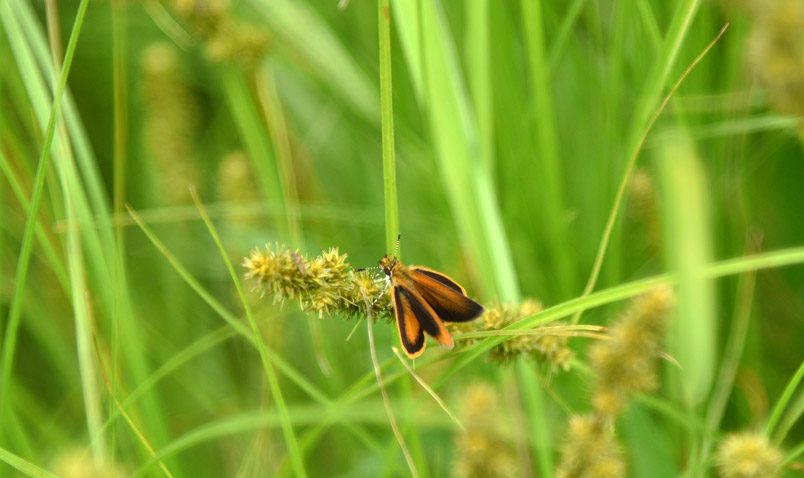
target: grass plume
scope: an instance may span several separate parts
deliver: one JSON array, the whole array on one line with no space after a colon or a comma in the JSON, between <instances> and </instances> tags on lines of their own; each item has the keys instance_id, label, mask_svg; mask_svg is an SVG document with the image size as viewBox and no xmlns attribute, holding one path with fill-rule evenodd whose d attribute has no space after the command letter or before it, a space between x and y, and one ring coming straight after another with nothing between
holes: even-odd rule
<instances>
[{"instance_id":1,"label":"grass plume","mask_svg":"<svg viewBox=\"0 0 804 478\"><path fill-rule=\"evenodd\" d=\"M262 249L255 249L243 262L243 267L247 270L246 278L256 280L259 290L274 296L275 302L297 301L301 309L319 316L343 315L349 317L388 317L391 309L390 297L384 281L380 281L368 271L355 271L347 259L347 255L339 252L337 248L331 248L322 252L319 256L310 258L297 251L292 251L284 246L276 244Z\"/></svg>"},{"instance_id":2,"label":"grass plume","mask_svg":"<svg viewBox=\"0 0 804 478\"><path fill-rule=\"evenodd\" d=\"M762 435L749 432L730 434L724 438L717 450L716 457L718 476L725 478L769 478L778 476L783 458L782 453L768 442L767 438Z\"/></svg>"},{"instance_id":3,"label":"grass plume","mask_svg":"<svg viewBox=\"0 0 804 478\"><path fill-rule=\"evenodd\" d=\"M500 408L501 397L493 385L483 382L478 382L467 386L461 395L462 407L460 414L462 421L466 423L466 430L455 435L455 455L453 459L453 476L457 478L506 477L517 475L517 463L510 443L504 432L506 419Z\"/></svg>"}]
</instances>

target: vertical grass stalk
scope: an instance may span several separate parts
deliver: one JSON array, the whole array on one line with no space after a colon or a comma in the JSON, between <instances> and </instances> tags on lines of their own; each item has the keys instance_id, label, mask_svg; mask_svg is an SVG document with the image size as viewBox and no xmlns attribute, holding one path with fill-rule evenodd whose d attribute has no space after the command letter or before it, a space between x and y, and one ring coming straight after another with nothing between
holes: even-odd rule
<instances>
[{"instance_id":1,"label":"vertical grass stalk","mask_svg":"<svg viewBox=\"0 0 804 478\"><path fill-rule=\"evenodd\" d=\"M48 119L46 132L35 175L30 206L26 220L15 276L15 288L6 322L6 328L3 340L2 371L0 371L0 381L3 385L0 389L0 421L4 416L8 398L8 392L16 345L17 334L21 317L23 296L30 262L39 210L44 190L45 182L50 163L53 143L58 122L61 115L61 100L64 92L88 5L88 0L82 0L79 5L65 54L65 58L55 90L51 109ZM7 10L12 8L7 1L1 7Z\"/></svg>"},{"instance_id":2,"label":"vertical grass stalk","mask_svg":"<svg viewBox=\"0 0 804 478\"><path fill-rule=\"evenodd\" d=\"M123 214L126 195L127 137L127 83L128 79L127 64L128 57L126 40L127 28L127 3L121 0L114 0L112 6L113 66L113 108L114 112L113 133L113 214L119 218ZM115 293L111 321L111 331L110 346L111 364L109 368L108 381L109 394L117 400L119 380L117 375L119 369L120 335L121 302L127 293ZM125 233L121 222L116 222L115 229L116 253L114 264L115 283L120 291L127 286L126 274L126 254ZM115 449L114 442L116 434L110 433L111 449ZM108 407L114 408L111 402Z\"/></svg>"},{"instance_id":3,"label":"vertical grass stalk","mask_svg":"<svg viewBox=\"0 0 804 478\"><path fill-rule=\"evenodd\" d=\"M677 304L668 335L668 352L680 362L681 371L671 368L679 386L678 392L690 411L695 410L708 395L713 382L717 327L715 289L713 281L705 275L705 266L712 261L712 240L709 216L709 190L702 164L698 158L692 140L686 130L675 128L661 147L660 166L665 207L664 216L666 220L667 267L678 274L677 293Z\"/></svg>"},{"instance_id":4,"label":"vertical grass stalk","mask_svg":"<svg viewBox=\"0 0 804 478\"><path fill-rule=\"evenodd\" d=\"M71 295L75 325L75 335L79 369L86 417L93 457L96 467L102 469L106 459L106 445L102 436L103 422L101 409L102 403L99 387L93 337L96 333L93 323L91 305L89 300L90 292L88 286L81 241L80 228L74 227L68 231L67 240L68 267L71 281ZM66 213L69 220L77 217L73 198L76 192L68 189L66 193ZM69 189L73 188L75 184L68 184Z\"/></svg>"},{"instance_id":5,"label":"vertical grass stalk","mask_svg":"<svg viewBox=\"0 0 804 478\"><path fill-rule=\"evenodd\" d=\"M401 245L397 248L397 240L399 232L398 198L396 180L395 145L394 138L392 74L391 39L391 9L389 0L378 0L378 33L380 76L380 98L384 193L386 253L394 251L401 257ZM415 461L397 424L383 381L375 347L372 324L373 317L367 317L367 324L371 358L375 375L382 397L384 407L394 435L401 449L412 476L419 476ZM407 403L411 403L411 386L402 386L402 399ZM419 441L413 436L414 447Z\"/></svg>"},{"instance_id":6,"label":"vertical grass stalk","mask_svg":"<svg viewBox=\"0 0 804 478\"><path fill-rule=\"evenodd\" d=\"M127 82L128 78L126 33L127 29L127 3L121 0L114 0L112 14L113 58L113 103L114 107L113 170L113 213L118 217L124 213L124 204L126 196L127 136ZM122 226L118 223L116 227L117 241L121 241Z\"/></svg>"},{"instance_id":7,"label":"vertical grass stalk","mask_svg":"<svg viewBox=\"0 0 804 478\"><path fill-rule=\"evenodd\" d=\"M398 197L397 193L396 176L394 132L393 112L390 19L391 12L389 0L378 0L378 6L380 85L380 100L382 139L383 173L386 237L386 252L390 253L395 250L396 242L399 232Z\"/></svg>"},{"instance_id":8,"label":"vertical grass stalk","mask_svg":"<svg viewBox=\"0 0 804 478\"><path fill-rule=\"evenodd\" d=\"M545 204L541 206L546 220L544 227L551 256L555 262L554 268L556 276L558 297L565 299L571 297L575 292L574 270L569 254L572 250L567 233L565 216L566 212L563 188L563 176L555 123L555 114L551 99L550 73L545 44L541 1L522 0L521 4L532 89L531 95L533 103L531 107L536 129L536 142L539 162L543 176L540 183L544 193Z\"/></svg>"},{"instance_id":9,"label":"vertical grass stalk","mask_svg":"<svg viewBox=\"0 0 804 478\"><path fill-rule=\"evenodd\" d=\"M490 172L483 164L477 124L462 76L455 46L439 4L430 0L419 0L394 4L401 41L409 68L413 73L420 72L422 80L419 85L414 75L414 85L422 89L416 92L426 116L437 164L459 237L477 271L476 279L486 297L498 296L504 300L509 300L508 294L518 297L518 287L510 249L503 226L496 194Z\"/></svg>"},{"instance_id":10,"label":"vertical grass stalk","mask_svg":"<svg viewBox=\"0 0 804 478\"><path fill-rule=\"evenodd\" d=\"M492 72L491 59L489 16L490 0L476 0L466 4L467 12L465 41L467 48L465 55L465 62L467 66L468 85L471 93L473 108L477 118L481 161L484 168L489 171L493 171L494 155L494 119L493 96L491 73Z\"/></svg>"}]
</instances>

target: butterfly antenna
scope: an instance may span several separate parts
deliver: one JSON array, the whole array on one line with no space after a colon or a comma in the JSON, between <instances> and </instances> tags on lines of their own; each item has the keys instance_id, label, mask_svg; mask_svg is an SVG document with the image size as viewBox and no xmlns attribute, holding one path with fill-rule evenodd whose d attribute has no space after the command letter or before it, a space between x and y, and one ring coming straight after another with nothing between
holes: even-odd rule
<instances>
[{"instance_id":1,"label":"butterfly antenna","mask_svg":"<svg viewBox=\"0 0 804 478\"><path fill-rule=\"evenodd\" d=\"M400 247L401 233L398 233L394 251L394 257L398 257L400 249Z\"/></svg>"}]
</instances>

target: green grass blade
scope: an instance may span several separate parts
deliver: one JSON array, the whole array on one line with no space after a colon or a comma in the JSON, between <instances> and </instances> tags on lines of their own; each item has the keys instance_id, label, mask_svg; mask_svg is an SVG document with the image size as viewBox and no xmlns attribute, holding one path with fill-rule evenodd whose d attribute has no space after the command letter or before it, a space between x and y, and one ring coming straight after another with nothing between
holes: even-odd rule
<instances>
[{"instance_id":1,"label":"green grass blade","mask_svg":"<svg viewBox=\"0 0 804 478\"><path fill-rule=\"evenodd\" d=\"M765 428L765 435L770 438L772 437L774 443L779 444L784 438L784 434L780 433L776 429L778 423L782 416L783 412L791 400L795 391L804 378L804 362L802 362L795 374L791 378L780 397L774 406Z\"/></svg>"},{"instance_id":2,"label":"green grass blade","mask_svg":"<svg viewBox=\"0 0 804 478\"><path fill-rule=\"evenodd\" d=\"M583 292L585 296L594 289L606 254L629 182L645 138L657 116L662 110L664 105L659 106L662 92L665 87L669 75L676 62L681 46L699 6L700 0L684 0L677 8L659 58L647 78L636 109L636 113L628 136L626 149L628 153L626 166L618 187L612 208L609 213L589 278ZM704 51L690 66L681 80L712 46L714 41ZM573 324L578 322L580 315L573 318ZM715 40L716 42L724 32L722 30ZM679 83L670 91L672 93ZM666 104L669 97L665 97Z\"/></svg>"},{"instance_id":3,"label":"green grass blade","mask_svg":"<svg viewBox=\"0 0 804 478\"><path fill-rule=\"evenodd\" d=\"M390 253L396 250L396 246L399 229L398 197L396 182L396 171L392 85L390 18L391 13L389 0L380 0L378 4L380 87L380 97L383 161L383 179L386 243L386 252Z\"/></svg>"},{"instance_id":4,"label":"green grass blade","mask_svg":"<svg viewBox=\"0 0 804 478\"><path fill-rule=\"evenodd\" d=\"M545 46L542 4L531 0L522 0L521 5L529 68L532 101L531 110L534 116L536 144L536 159L540 166L540 177L535 179L538 183L538 188L543 190L545 204L550 205L543 208L545 233L551 258L554 263L553 269L556 282L557 297L564 299L575 293L575 276L569 254L572 248L566 246L571 243L567 234L566 211L563 187L564 177L555 124L555 114L551 99L552 95L550 81L551 74Z\"/></svg>"},{"instance_id":5,"label":"green grass blade","mask_svg":"<svg viewBox=\"0 0 804 478\"><path fill-rule=\"evenodd\" d=\"M132 473L132 477L142 476L159 460L180 452L193 446L225 436L238 434L257 429L269 427L281 427L281 420L277 412L260 410L258 411L245 411L233 416L223 418L203 425L186 433L161 450ZM385 425L387 421L382 404L378 402L370 402L351 407L342 418L344 422L360 423L379 426ZM330 419L331 410L321 409L314 407L297 406L288 410L293 422L300 425L313 426L326 421ZM452 425L446 418L433 413L422 418L420 425L443 429Z\"/></svg>"},{"instance_id":6,"label":"green grass blade","mask_svg":"<svg viewBox=\"0 0 804 478\"><path fill-rule=\"evenodd\" d=\"M88 295L89 290L81 245L80 232L74 228L67 234L67 242L68 266L71 283L71 294L75 326L76 341L84 405L95 464L103 463L107 451L105 443L102 437L102 399L99 387L99 372L98 365L95 361L96 356L93 337L96 333L93 327L92 313ZM67 197L67 217L72 218L76 213L70 197ZM67 195L75 193L69 190Z\"/></svg>"},{"instance_id":7,"label":"green grass blade","mask_svg":"<svg viewBox=\"0 0 804 478\"><path fill-rule=\"evenodd\" d=\"M753 300L755 292L756 273L752 271L740 276L737 292L737 303L734 316L727 340L717 378L713 391L707 406L705 418L707 429L701 445L701 452L697 462L699 466L709 462L712 443L714 439L713 435L720 425L732 390L745 345L752 311ZM750 244L748 249L758 249L759 244Z\"/></svg>"},{"instance_id":8,"label":"green grass blade","mask_svg":"<svg viewBox=\"0 0 804 478\"><path fill-rule=\"evenodd\" d=\"M221 81L230 107L230 111L233 117L245 147L248 152L257 172L257 180L264 198L268 206L279 206L286 211L285 217L278 224L281 235L290 238L292 227L287 209L287 199L284 195L286 190L280 179L279 169L274 152L270 145L259 116L253 105L253 101L245 80L240 72L229 66L222 68L221 75Z\"/></svg>"},{"instance_id":9,"label":"green grass blade","mask_svg":"<svg viewBox=\"0 0 804 478\"><path fill-rule=\"evenodd\" d=\"M494 152L494 115L492 81L489 14L490 0L479 0L467 3L466 34L465 42L466 46L465 61L469 88L471 95L473 108L477 119L479 148L483 167L493 172Z\"/></svg>"},{"instance_id":10,"label":"green grass blade","mask_svg":"<svg viewBox=\"0 0 804 478\"><path fill-rule=\"evenodd\" d=\"M383 187L384 197L386 252L393 252L401 257L399 213L396 173L396 163L394 131L393 87L391 37L391 13L390 0L379 0L377 4L378 42L380 73L379 71L383 170ZM427 466L422 466L420 442L415 428L407 427L407 441L403 435L397 422L387 391L383 385L380 368L377 357L372 325L373 317L366 319L372 364L391 428L405 459L412 476L427 476ZM411 384L403 383L401 398L407 404L411 403ZM411 443L412 454L407 445L406 441Z\"/></svg>"},{"instance_id":11,"label":"green grass blade","mask_svg":"<svg viewBox=\"0 0 804 478\"><path fill-rule=\"evenodd\" d=\"M554 72L561 57L565 52L565 47L572 30L579 18L586 0L573 0L564 16L550 47L548 58L549 72Z\"/></svg>"},{"instance_id":12,"label":"green grass blade","mask_svg":"<svg viewBox=\"0 0 804 478\"><path fill-rule=\"evenodd\" d=\"M682 365L679 374L682 398L692 409L701 404L710 391L714 377L717 325L715 291L713 283L705 274L706 265L711 262L712 252L711 226L709 222L708 184L701 164L690 138L679 130L676 141L665 144L661 152L660 163L665 205L667 257L669 270L676 272L678 279L676 291L677 301L668 337L668 352Z\"/></svg>"},{"instance_id":13,"label":"green grass blade","mask_svg":"<svg viewBox=\"0 0 804 478\"><path fill-rule=\"evenodd\" d=\"M35 232L38 240L57 278L60 285L65 291L69 290L69 281L67 273L52 241L47 235L40 221L37 222ZM23 189L21 180L11 167L5 155L0 151L0 170L5 176L9 184L16 199L26 214L30 212L30 202Z\"/></svg>"},{"instance_id":14,"label":"green grass blade","mask_svg":"<svg viewBox=\"0 0 804 478\"><path fill-rule=\"evenodd\" d=\"M114 111L113 134L114 167L113 174L113 205L112 210L115 215L123 215L127 194L126 167L128 161L128 139L127 130L128 122L127 99L128 95L127 46L128 20L127 3L116 2L112 4L113 70L113 95ZM109 416L118 408L114 406L118 401L119 389L121 382L118 372L120 365L121 338L120 323L122 304L117 299L114 305L118 308L112 312L111 336L110 341L111 361L108 387L115 403L109 403ZM116 246L115 267L115 283L120 284L117 297L123 297L128 293L122 288L129 285L125 279L126 263L126 239L123 225L117 224L114 229ZM115 449L116 434L111 434L111 450ZM159 464L168 475L167 467L163 462ZM142 442L151 448L143 438ZM132 424L134 420L126 420Z\"/></svg>"},{"instance_id":15,"label":"green grass blade","mask_svg":"<svg viewBox=\"0 0 804 478\"><path fill-rule=\"evenodd\" d=\"M77 107L70 91L65 89L62 99L62 112L72 148L75 154L75 160L82 175L83 180L82 184L86 187L89 202L102 222L106 220L109 212L106 195L105 187L98 168L98 162L95 156L86 131L81 121ZM29 2L17 1L15 5L15 12L32 54L33 59L42 71L45 80L54 90L57 85L60 73L54 69L46 35L42 32L38 22L38 16ZM41 114L37 113L43 128L46 123ZM34 103L41 101L37 98L31 98ZM58 134L54 144L60 142ZM110 233L110 227L104 231ZM30 74L25 80L30 80Z\"/></svg>"},{"instance_id":16,"label":"green grass blade","mask_svg":"<svg viewBox=\"0 0 804 478\"><path fill-rule=\"evenodd\" d=\"M292 51L294 56L298 56L307 64L314 68L314 74L334 89L355 111L372 124L377 124L379 120L377 99L379 95L376 87L360 69L345 47L323 21L315 10L304 3L290 0L249 0L255 9L261 14L263 19Z\"/></svg>"},{"instance_id":17,"label":"green grass blade","mask_svg":"<svg viewBox=\"0 0 804 478\"><path fill-rule=\"evenodd\" d=\"M424 101L422 107L426 112L441 178L462 244L469 252L479 271L477 278L487 296L497 295L508 301L518 297L518 287L512 259L489 170L483 166L476 123L460 71L457 55L440 7L430 0L418 2L418 10L403 2L394 4L400 37L420 34L419 51L405 50L406 60L411 69L420 68L423 76L421 97ZM403 46L418 44L414 39L402 40ZM418 25L418 29L409 25Z\"/></svg>"},{"instance_id":18,"label":"green grass blade","mask_svg":"<svg viewBox=\"0 0 804 478\"><path fill-rule=\"evenodd\" d=\"M173 254L169 251L165 245L143 221L135 211L129 209L129 214L152 243L166 259L183 280L193 289L196 294L240 335L256 348L256 339L250 330L243 324L219 301L207 290L203 286ZM320 403L328 403L329 399L298 371L293 368L290 364L280 358L278 354L272 352L267 355L272 363L307 394Z\"/></svg>"},{"instance_id":19,"label":"green grass blade","mask_svg":"<svg viewBox=\"0 0 804 478\"><path fill-rule=\"evenodd\" d=\"M59 154L54 163L63 196L60 208L69 213L65 221L67 234L80 233L74 240L83 244L67 244L73 248L81 248L85 254L82 260L72 255L69 266L75 268L70 272L88 282L84 285L74 285L71 294L86 300L86 290L93 291L93 306L97 303L98 314L92 318L98 324L104 324L107 318L113 320L120 315L123 332L127 338L123 352L126 358L125 371L131 373L134 382L147 376L147 362L140 329L134 322L124 275L120 271L122 266L117 262L116 249L109 218L105 187L98 172L98 167L76 109L68 93L65 89L62 99L64 127L60 123L54 141L54 154ZM20 1L14 11L24 34L23 43L16 48L16 58L26 66L21 68L26 79L26 87L41 127L46 130L49 96L44 80L49 79L55 90L59 73L55 72L45 38L29 5ZM144 402L144 418L148 429L158 443L163 441L167 433L160 409L160 401L149 395ZM85 378L96 372L89 368L94 354L92 342L82 338L80 344L91 349L80 353L79 360ZM85 306L74 304L78 328L87 334L87 314L95 311L85 311ZM103 447L96 436L92 441L94 448ZM97 384L87 384L88 387L97 389ZM90 226L96 220L101 227ZM99 412L93 420L97 426ZM43 72L38 72L37 63Z\"/></svg>"},{"instance_id":20,"label":"green grass blade","mask_svg":"<svg viewBox=\"0 0 804 478\"><path fill-rule=\"evenodd\" d=\"M422 105L425 101L424 96L425 92L423 64L420 56L422 37L421 26L419 21L420 15L420 1L393 1L393 18L401 49L405 56L407 71L413 86L417 101Z\"/></svg>"},{"instance_id":21,"label":"green grass blade","mask_svg":"<svg viewBox=\"0 0 804 478\"><path fill-rule=\"evenodd\" d=\"M800 456L804 455L804 442L802 442L787 454L784 459L782 463L783 467L788 465L792 463L797 460Z\"/></svg>"},{"instance_id":22,"label":"green grass blade","mask_svg":"<svg viewBox=\"0 0 804 478\"><path fill-rule=\"evenodd\" d=\"M0 448L0 460L8 464L19 472L31 477L42 478L57 478L57 476L50 472L18 456L3 448Z\"/></svg>"},{"instance_id":23,"label":"green grass blade","mask_svg":"<svg viewBox=\"0 0 804 478\"><path fill-rule=\"evenodd\" d=\"M4 416L17 339L17 335L22 309L22 302L34 240L34 236L47 173L49 168L53 142L61 111L61 100L66 87L67 81L89 1L82 0L77 11L74 24L66 50L64 63L54 95L45 137L37 167L31 199L15 275L15 289L8 313L3 341L2 371L0 371L0 383L6 384L0 391L0 417ZM2 4L4 17L13 15L8 1Z\"/></svg>"},{"instance_id":24,"label":"green grass blade","mask_svg":"<svg viewBox=\"0 0 804 478\"><path fill-rule=\"evenodd\" d=\"M279 167L284 200L284 210L290 232L289 239L294 245L302 242L302 233L299 221L299 199L297 185L297 180L293 167L294 158L292 152L290 133L281 99L277 90L273 66L266 62L255 75L256 86L274 148L276 160Z\"/></svg>"},{"instance_id":25,"label":"green grass blade","mask_svg":"<svg viewBox=\"0 0 804 478\"><path fill-rule=\"evenodd\" d=\"M161 381L198 356L227 340L237 335L237 332L227 325L212 332L202 337L188 346L166 361L148 377L146 381L140 384L124 398L119 407L115 407L107 417L102 427L104 431L112 425L119 417L121 411L127 409L142 396L150 391Z\"/></svg>"},{"instance_id":26,"label":"green grass blade","mask_svg":"<svg viewBox=\"0 0 804 478\"><path fill-rule=\"evenodd\" d=\"M792 400L791 404L787 407L787 411L779 422L776 428L777 429L773 437L773 443L780 446L784 441L793 427L800 423L801 418L804 413L804 392L800 392L795 400Z\"/></svg>"},{"instance_id":27,"label":"green grass blade","mask_svg":"<svg viewBox=\"0 0 804 478\"><path fill-rule=\"evenodd\" d=\"M531 317L523 319L508 326L505 330L519 330L530 329L597 307L635 297L659 286L671 286L679 280L676 274L662 274L626 283L567 301L546 309ZM712 279L751 271L795 265L804 263L804 246L736 258L708 264L703 271L703 279ZM490 337L470 347L460 350L458 359L441 375L435 388L444 383L455 373L495 346L503 342L506 337Z\"/></svg>"},{"instance_id":28,"label":"green grass blade","mask_svg":"<svg viewBox=\"0 0 804 478\"><path fill-rule=\"evenodd\" d=\"M193 190L193 198L200 214L210 234L216 245L234 284L243 307L262 362L264 371L277 407L288 452L296 475L302 477L307 476L301 451L290 419L282 392L266 346L253 315L239 277L229 259L225 248L216 229L197 196Z\"/></svg>"}]
</instances>

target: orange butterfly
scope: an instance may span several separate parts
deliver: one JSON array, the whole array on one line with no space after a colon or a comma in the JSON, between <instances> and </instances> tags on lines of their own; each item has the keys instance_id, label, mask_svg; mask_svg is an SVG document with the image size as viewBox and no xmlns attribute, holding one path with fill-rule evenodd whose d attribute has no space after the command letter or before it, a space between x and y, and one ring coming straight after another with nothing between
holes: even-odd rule
<instances>
[{"instance_id":1,"label":"orange butterfly","mask_svg":"<svg viewBox=\"0 0 804 478\"><path fill-rule=\"evenodd\" d=\"M482 306L467 296L465 289L451 278L439 272L420 266L405 266L395 257L386 255L379 262L381 269L390 279L396 322L402 345L407 355L411 358L419 357L425 350L424 332L435 338L440 343L450 349L455 345L443 322L464 322L477 318L484 310Z\"/></svg>"}]
</instances>

